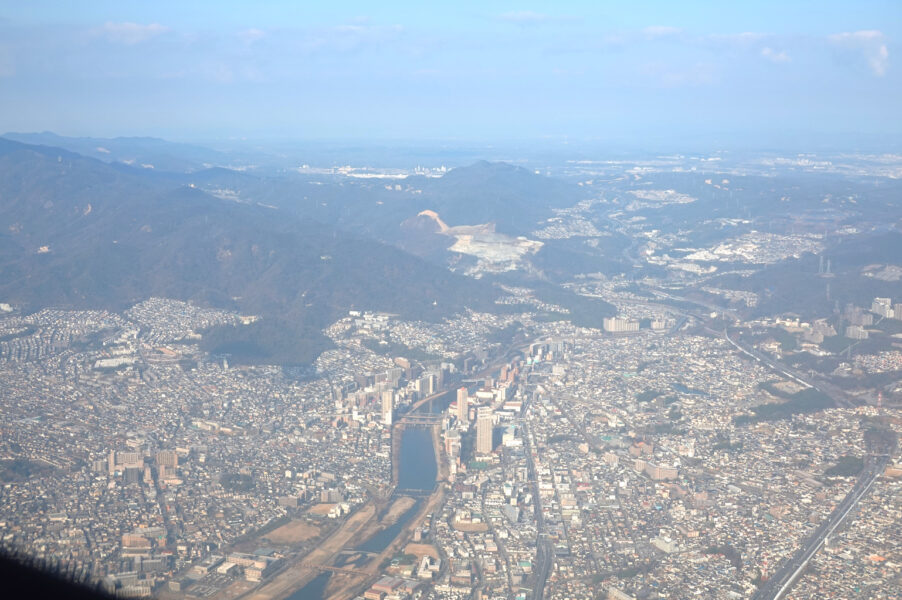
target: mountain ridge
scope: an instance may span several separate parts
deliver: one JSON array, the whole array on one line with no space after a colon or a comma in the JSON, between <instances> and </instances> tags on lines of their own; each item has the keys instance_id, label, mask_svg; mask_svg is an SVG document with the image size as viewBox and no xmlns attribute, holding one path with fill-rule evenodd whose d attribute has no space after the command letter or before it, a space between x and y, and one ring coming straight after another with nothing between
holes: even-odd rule
<instances>
[{"instance_id":1,"label":"mountain ridge","mask_svg":"<svg viewBox=\"0 0 902 600\"><path fill-rule=\"evenodd\" d=\"M159 296L195 301L294 322L300 331L320 330L350 309L367 309L398 313L413 319L435 320L467 308L492 309L495 292L489 285L454 274L391 246L357 237L308 219L293 218L280 211L217 199L196 188L149 181L90 158L25 147L0 154L0 222L7 224L0 236L0 295L5 301L28 306L50 305L120 310L146 297Z\"/></svg>"}]
</instances>

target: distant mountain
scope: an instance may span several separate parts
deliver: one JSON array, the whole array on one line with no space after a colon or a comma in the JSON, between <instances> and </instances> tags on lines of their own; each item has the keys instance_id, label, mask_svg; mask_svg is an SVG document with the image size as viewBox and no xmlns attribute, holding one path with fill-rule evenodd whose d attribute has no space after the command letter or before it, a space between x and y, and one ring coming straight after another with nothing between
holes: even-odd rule
<instances>
[{"instance_id":1,"label":"distant mountain","mask_svg":"<svg viewBox=\"0 0 902 600\"><path fill-rule=\"evenodd\" d=\"M193 188L121 169L58 149L1 141L0 156L0 300L32 306L106 307L118 310L149 296L162 296L225 306L292 324L312 343L322 343L318 330L351 308L396 312L410 318L434 320L469 307L491 310L495 293L487 284L458 276L393 247L347 234L306 218L294 218L284 211L222 200Z\"/></svg>"},{"instance_id":2,"label":"distant mountain","mask_svg":"<svg viewBox=\"0 0 902 600\"><path fill-rule=\"evenodd\" d=\"M221 169L191 174L183 177L210 188L227 188L245 202L258 202L278 206L284 210L357 233L394 243L401 225L425 210L435 211L450 226L496 223L497 232L512 235L527 235L540 227L539 222L553 216L553 209L572 206L588 196L585 190L573 184L536 174L529 170L504 163L492 163L481 161L470 166L453 169L442 177L411 176L405 179L353 179L340 176L284 174L280 177L263 177Z\"/></svg>"},{"instance_id":3,"label":"distant mountain","mask_svg":"<svg viewBox=\"0 0 902 600\"><path fill-rule=\"evenodd\" d=\"M356 179L324 175L287 175L280 177L257 177L253 175L229 173L197 173L208 177L202 185L214 194L230 193L239 201L277 206L283 210L391 244L436 264L464 269L476 259L450 250L455 238L438 230L434 221L423 214L435 214L451 228L490 225L501 236L532 236L533 232L544 227L548 219L555 216L554 209L573 206L587 197L587 192L578 186L543 176L512 164L482 162L454 169L441 177L412 176L405 179ZM572 276L577 265L585 272L608 270L619 272L619 266L610 267L611 260L588 248L578 248L567 256L558 251L559 241L551 240L536 255L531 254L522 261L524 268L562 278ZM527 267L529 261L542 263L538 270ZM570 257L580 258L576 264Z\"/></svg>"},{"instance_id":4,"label":"distant mountain","mask_svg":"<svg viewBox=\"0 0 902 600\"><path fill-rule=\"evenodd\" d=\"M61 148L105 162L120 162L139 168L176 172L191 172L217 165L226 164L229 160L227 156L219 152L199 146L172 142L156 138L144 137L93 138L89 137L64 137L51 132L33 133L10 133L3 134L3 138L27 144Z\"/></svg>"},{"instance_id":5,"label":"distant mountain","mask_svg":"<svg viewBox=\"0 0 902 600\"><path fill-rule=\"evenodd\" d=\"M441 178L433 179L418 177L408 180L409 185L423 188L421 196L417 201L418 205L436 212L450 225L469 225L494 222L499 232L514 235L526 235L538 228L538 222L553 215L552 209L570 207L587 196L582 189L569 183L536 174L526 169L505 163L492 163L481 161L470 166L453 169Z\"/></svg>"}]
</instances>

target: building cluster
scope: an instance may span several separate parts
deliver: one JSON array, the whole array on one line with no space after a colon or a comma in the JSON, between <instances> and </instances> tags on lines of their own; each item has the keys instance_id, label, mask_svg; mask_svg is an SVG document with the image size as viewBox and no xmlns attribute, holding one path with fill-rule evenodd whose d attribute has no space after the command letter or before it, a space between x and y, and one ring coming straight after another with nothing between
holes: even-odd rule
<instances>
[{"instance_id":1,"label":"building cluster","mask_svg":"<svg viewBox=\"0 0 902 600\"><path fill-rule=\"evenodd\" d=\"M392 402L405 402L438 386L437 373L412 372L372 352L343 348L324 358L322 377L299 379L277 367L230 367L222 358L205 356L192 342L202 329L218 324L241 324L241 317L156 298L138 305L122 316L104 312L45 310L25 317L9 310L0 321L0 386L3 390L0 450L4 459L0 500L0 544L106 582L110 589L125 595L145 595L165 583L202 590L212 581L227 584L235 574L250 581L266 576L267 567L228 560L235 542L281 520L299 517L325 533L331 526L328 521L353 511L372 489L385 488L391 480L389 431L385 424L385 393L379 406L370 402L367 390L392 389ZM206 573L204 582L193 580L199 573L190 566L217 554L235 565ZM363 370L346 371L343 366L358 361Z\"/></svg>"},{"instance_id":2,"label":"building cluster","mask_svg":"<svg viewBox=\"0 0 902 600\"><path fill-rule=\"evenodd\" d=\"M820 253L823 249L822 234L782 234L754 231L721 242L709 248L696 250L683 257L684 260L696 262L742 262L752 264L772 264L790 258L798 258L806 253Z\"/></svg>"},{"instance_id":3,"label":"building cluster","mask_svg":"<svg viewBox=\"0 0 902 600\"><path fill-rule=\"evenodd\" d=\"M520 407L508 416L488 385L468 392L468 419L462 419L458 400L450 407L443 434L446 454L455 475L436 529L435 541L452 566L430 593L434 598L454 598L465 590L479 589L484 597L525 596L543 566L542 540L549 548L546 596L551 598L747 597L789 557L845 497L856 480L851 475L829 475L831 468L849 458L866 456L864 435L870 424L867 411L836 409L753 425L737 425L734 417L755 406L781 400L767 392L767 383L796 390L797 385L743 360L721 340L693 336L663 337L646 332L630 337L607 336L561 324L545 324L548 346L535 345L507 367L514 393L509 405ZM479 419L491 413L502 438L495 437L490 455L479 449ZM879 521L881 540L887 539L900 513L895 501L885 508L888 520ZM889 566L882 571L887 582L896 574L891 541L883 544ZM470 445L476 450L462 459L459 448Z\"/></svg>"},{"instance_id":4,"label":"building cluster","mask_svg":"<svg viewBox=\"0 0 902 600\"><path fill-rule=\"evenodd\" d=\"M539 239L567 239L575 237L597 238L607 235L598 229L593 222L590 214L593 206L599 202L594 199L586 199L571 207L560 209L552 209L555 215L541 224L542 228L534 231L532 235Z\"/></svg>"},{"instance_id":5,"label":"building cluster","mask_svg":"<svg viewBox=\"0 0 902 600\"><path fill-rule=\"evenodd\" d=\"M838 408L742 423L736 419L799 391L801 385L738 353L727 340L663 328L643 328L623 336L520 315L528 340L508 349L491 336L513 322L507 317L470 313L439 324L412 322L376 313L353 313L326 330L335 343L304 376L279 367L240 367L203 353L195 343L199 331L218 324L241 325L242 317L155 298L121 315L99 311L42 311L26 317L8 310L0 318L0 544L88 575L122 596L174 595L211 596L240 584L249 590L296 563L373 497L391 496L393 433L415 403L435 397L442 500L412 534L413 557L401 552L361 592L365 598L526 598L540 584L547 598L747 597L812 534L855 485L855 476L837 468L868 456L866 437L877 424L902 431L902 414L891 406L864 410ZM848 573L888 597L899 590L899 468L882 475L852 523L831 538L815 561L819 572ZM857 368L893 370L898 352L863 358ZM799 597L819 597L828 580L804 577L797 591ZM272 532L288 524L305 534L290 542Z\"/></svg>"},{"instance_id":6,"label":"building cluster","mask_svg":"<svg viewBox=\"0 0 902 600\"><path fill-rule=\"evenodd\" d=\"M795 600L812 600L825 597L860 598L883 600L898 597L900 589L900 572L902 568L902 488L902 473L897 473L895 477L878 480L869 495L862 500L855 519L827 540L824 549L815 556L810 567L787 597Z\"/></svg>"},{"instance_id":7,"label":"building cluster","mask_svg":"<svg viewBox=\"0 0 902 600\"><path fill-rule=\"evenodd\" d=\"M847 324L844 329L845 337L854 340L861 340L868 339L870 334L874 332L873 326L885 319L891 319L902 320L902 303L898 302L894 304L891 298L875 297L869 310L849 304L846 308L843 316Z\"/></svg>"}]
</instances>

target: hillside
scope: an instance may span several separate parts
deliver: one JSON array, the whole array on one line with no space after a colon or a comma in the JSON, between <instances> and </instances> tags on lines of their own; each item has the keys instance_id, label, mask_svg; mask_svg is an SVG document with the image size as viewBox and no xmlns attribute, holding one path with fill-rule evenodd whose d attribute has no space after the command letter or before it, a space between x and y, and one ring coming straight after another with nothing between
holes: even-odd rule
<instances>
[{"instance_id":1,"label":"hillside","mask_svg":"<svg viewBox=\"0 0 902 600\"><path fill-rule=\"evenodd\" d=\"M2 134L7 139L26 144L46 146L60 148L105 162L117 162L159 171L188 172L197 170L211 164L221 164L227 161L227 157L221 153L204 147L187 144L171 142L157 138L141 137L96 138L86 137L64 137L51 132L31 133L10 133Z\"/></svg>"},{"instance_id":2,"label":"hillside","mask_svg":"<svg viewBox=\"0 0 902 600\"><path fill-rule=\"evenodd\" d=\"M457 276L391 246L349 235L308 219L291 218L282 211L220 200L192 187L170 185L61 150L20 145L7 141L0 144L0 245L0 299L29 306L103 307L119 310L150 296L162 296L228 307L289 322L302 331L320 329L351 308L387 311L418 319L437 319L468 307L491 309L494 291L484 283Z\"/></svg>"}]
</instances>

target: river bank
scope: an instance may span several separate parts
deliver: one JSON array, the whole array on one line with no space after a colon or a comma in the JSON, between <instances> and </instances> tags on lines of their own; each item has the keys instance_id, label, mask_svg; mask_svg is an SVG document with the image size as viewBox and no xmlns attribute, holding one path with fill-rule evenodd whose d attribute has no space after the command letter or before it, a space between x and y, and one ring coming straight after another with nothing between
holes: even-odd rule
<instances>
[{"instance_id":1,"label":"river bank","mask_svg":"<svg viewBox=\"0 0 902 600\"><path fill-rule=\"evenodd\" d=\"M447 468L443 468L442 448L438 427L402 429L404 438L399 445L399 483L397 492L400 498L414 500L408 496L403 496L404 492L420 494L426 492L430 494L424 499L417 499L408 513L403 515L391 529L385 530L362 544L357 549L379 552L359 568L377 577L393 557L402 551L413 536L413 531L424 522L426 516L434 513L442 506L445 496L445 489L442 482L447 480ZM363 593L370 582L361 582L354 577L336 572L330 577L323 596L324 600L343 600Z\"/></svg>"},{"instance_id":2,"label":"river bank","mask_svg":"<svg viewBox=\"0 0 902 600\"><path fill-rule=\"evenodd\" d=\"M360 508L325 541L272 580L248 596L248 600L339 600L362 594L396 554L401 552L413 536L414 530L421 525L427 515L436 511L444 501L445 488L440 483L447 480L447 469L442 458L442 448L438 427L411 427L395 430L400 432L393 463L397 465L398 486L394 496L387 505L384 499L372 499ZM336 568L341 571L324 571L316 567Z\"/></svg>"}]
</instances>

